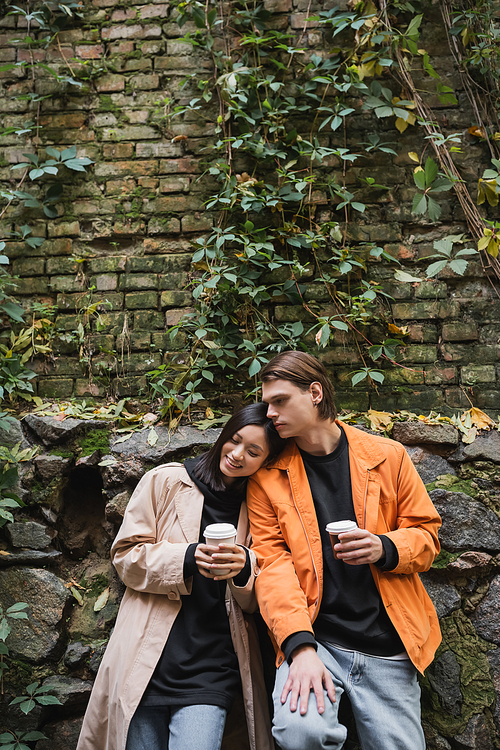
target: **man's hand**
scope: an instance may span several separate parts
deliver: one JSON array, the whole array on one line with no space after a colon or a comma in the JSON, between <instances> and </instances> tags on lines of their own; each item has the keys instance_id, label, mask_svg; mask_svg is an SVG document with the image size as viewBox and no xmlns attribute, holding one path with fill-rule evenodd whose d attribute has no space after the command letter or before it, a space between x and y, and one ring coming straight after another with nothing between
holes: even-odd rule
<instances>
[{"instance_id":1,"label":"man's hand","mask_svg":"<svg viewBox=\"0 0 500 750\"><path fill-rule=\"evenodd\" d=\"M385 554L383 546L379 537L364 529L356 529L352 531L339 534L339 543L335 545L335 552L338 558L348 565L358 565L371 563L375 563L381 559Z\"/></svg>"},{"instance_id":2,"label":"man's hand","mask_svg":"<svg viewBox=\"0 0 500 750\"><path fill-rule=\"evenodd\" d=\"M295 712L297 708L298 700L300 696L300 715L306 715L310 691L313 690L315 694L318 713L323 714L325 709L324 696L324 687L331 702L335 702L335 687L330 674L312 646L300 646L292 652L292 662L290 666L289 675L284 687L281 697L281 704L285 703L291 691L290 711Z\"/></svg>"}]
</instances>

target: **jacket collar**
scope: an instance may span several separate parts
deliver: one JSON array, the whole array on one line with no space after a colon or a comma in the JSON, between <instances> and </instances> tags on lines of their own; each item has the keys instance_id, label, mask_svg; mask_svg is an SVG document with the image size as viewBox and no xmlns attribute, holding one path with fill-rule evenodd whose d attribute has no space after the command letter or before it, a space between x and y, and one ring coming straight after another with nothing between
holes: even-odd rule
<instances>
[{"instance_id":1,"label":"jacket collar","mask_svg":"<svg viewBox=\"0 0 500 750\"><path fill-rule=\"evenodd\" d=\"M336 424L344 430L348 441L350 450L354 452L360 464L366 470L374 468L385 460L386 456L376 438L370 434L349 425L336 420ZM288 470L298 457L300 457L300 453L293 438L288 440L287 445L280 455L265 468L272 469Z\"/></svg>"}]
</instances>

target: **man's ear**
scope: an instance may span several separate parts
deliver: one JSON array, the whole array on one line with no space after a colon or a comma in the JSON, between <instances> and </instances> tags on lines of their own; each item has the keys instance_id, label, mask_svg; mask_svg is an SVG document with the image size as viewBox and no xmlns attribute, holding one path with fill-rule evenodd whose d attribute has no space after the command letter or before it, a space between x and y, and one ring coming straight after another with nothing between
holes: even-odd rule
<instances>
[{"instance_id":1,"label":"man's ear","mask_svg":"<svg viewBox=\"0 0 500 750\"><path fill-rule=\"evenodd\" d=\"M311 395L313 403L316 407L322 401L323 397L323 389L321 383L317 382L313 382L309 387L309 391Z\"/></svg>"}]
</instances>

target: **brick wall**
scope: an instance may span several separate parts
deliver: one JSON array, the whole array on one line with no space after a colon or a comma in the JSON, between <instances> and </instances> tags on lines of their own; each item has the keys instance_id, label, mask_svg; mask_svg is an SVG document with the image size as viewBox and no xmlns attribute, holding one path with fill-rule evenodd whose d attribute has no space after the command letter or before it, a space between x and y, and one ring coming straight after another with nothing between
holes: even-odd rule
<instances>
[{"instance_id":1,"label":"brick wall","mask_svg":"<svg viewBox=\"0 0 500 750\"><path fill-rule=\"evenodd\" d=\"M39 396L103 395L111 389L123 397L145 390L145 373L173 355L166 331L193 302L189 290L191 242L212 227L215 217L202 206L213 185L201 176L207 148L213 141L215 112L194 113L168 122L164 117L167 98L184 104L196 93L194 83L181 90L182 78L193 72L209 77L210 61L181 39L188 26L178 29L173 6L167 3L144 4L109 0L86 0L83 24L59 34L59 42L36 53L41 61L66 71L63 57L86 78L81 89L60 85L48 74L37 82L37 92L50 95L42 106L42 143L60 147L77 143L79 156L89 156L95 163L85 176L66 173L65 215L55 220L30 219L36 234L47 238L38 250L10 242L8 250L13 272L19 276L17 293L27 304L34 299L58 305L57 327L67 333L83 321L89 324L83 348L91 361L91 377L80 361L79 342L64 340L54 343L55 360L34 362ZM392 268L378 263L370 273L392 296L393 321L409 330L401 367L388 367L383 386L369 392L365 382L352 389L350 373L362 364L356 346L341 334L321 355L332 373L341 406L353 408L436 410L448 413L471 404L496 412L499 397L498 364L500 309L497 295L479 261L474 261L462 278L449 273L418 284L395 283ZM366 173L390 188L382 194L365 191L359 198L367 203L367 212L356 216L349 229L352 240L379 242L411 272L426 267L434 239L467 231L463 214L452 192L441 197L443 211L439 226L410 213L414 190L409 150L422 153L425 143L421 129L412 126L400 136L389 120L372 121L358 106L349 121L348 136L352 146L377 128L384 138L399 143L398 157L379 154L369 161L363 156L347 172L347 187ZM455 159L473 195L478 178L489 164L486 150L466 133L474 119L448 48L437 8L425 15L421 44L428 50L443 82L454 87L459 105L443 106L433 94L428 98L446 133L463 132L462 152ZM22 70L0 71L0 111L5 125L19 125L30 115L26 102L13 102L11 95L28 91L31 83ZM265 0L264 5L274 13L273 27L301 34L309 6L306 0ZM26 144L14 135L0 139L0 181L13 185L10 166L23 158ZM0 21L0 60L21 61L27 52L9 43L19 33L12 15ZM275 321L309 319L305 309L280 303L270 307ZM305 298L326 315L329 308L321 285L309 276ZM313 51L331 46L321 30L310 23L301 42ZM322 221L342 218L325 194L316 195L316 217ZM24 219L16 210L4 217L2 233ZM91 302L99 302L98 315L86 319L82 311ZM417 71L414 80L425 90L430 80ZM311 4L325 9L326 3Z\"/></svg>"}]
</instances>

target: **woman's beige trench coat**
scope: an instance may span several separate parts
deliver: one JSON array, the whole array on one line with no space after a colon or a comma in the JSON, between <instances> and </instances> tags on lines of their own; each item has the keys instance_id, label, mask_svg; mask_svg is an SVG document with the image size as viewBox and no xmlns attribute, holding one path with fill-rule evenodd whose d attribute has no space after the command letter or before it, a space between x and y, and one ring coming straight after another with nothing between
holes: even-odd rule
<instances>
[{"instance_id":1,"label":"woman's beige trench coat","mask_svg":"<svg viewBox=\"0 0 500 750\"><path fill-rule=\"evenodd\" d=\"M183 580L183 564L188 545L199 541L203 496L180 463L171 463L154 468L142 478L131 498L121 527L112 547L112 561L127 588L120 607L115 628L100 666L82 727L77 750L125 750L128 727L160 657L174 621L181 607L181 596L190 594L192 580ZM254 579L259 570L252 552L252 572L248 584L240 589L230 582L227 587L226 600L233 643L239 662L251 750L272 750L272 742L260 656L252 628L247 625L242 610L252 611L256 608L253 590ZM238 543L249 545L247 507L243 502L239 517L237 539Z\"/></svg>"}]
</instances>

